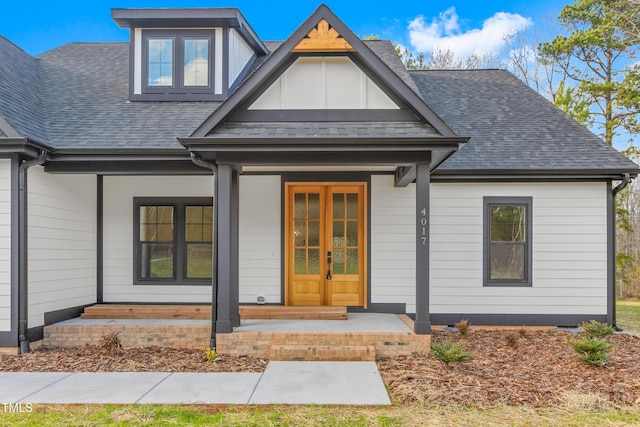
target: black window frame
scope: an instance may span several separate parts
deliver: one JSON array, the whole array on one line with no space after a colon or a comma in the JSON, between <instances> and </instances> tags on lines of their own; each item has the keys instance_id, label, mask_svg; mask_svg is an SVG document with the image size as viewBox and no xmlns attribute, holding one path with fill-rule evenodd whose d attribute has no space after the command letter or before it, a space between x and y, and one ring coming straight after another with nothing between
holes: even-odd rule
<instances>
[{"instance_id":1,"label":"black window frame","mask_svg":"<svg viewBox=\"0 0 640 427\"><path fill-rule=\"evenodd\" d=\"M142 30L141 75L142 80L141 85L142 94L188 95L195 94L214 94L215 86L214 48L215 40L215 31L204 29L150 29L146 30ZM184 86L184 41L190 39L201 39L205 38L209 40L208 86ZM165 39L169 38L173 40L173 86L149 86L149 66L148 39Z\"/></svg>"},{"instance_id":2,"label":"black window frame","mask_svg":"<svg viewBox=\"0 0 640 427\"><path fill-rule=\"evenodd\" d=\"M133 197L133 285L160 285L183 286L211 285L213 278L187 278L186 229L186 215L185 211L187 206L213 206L213 197ZM142 267L141 262L140 213L140 206L172 206L174 210L174 249L173 253L174 261L174 278L141 278ZM212 239L211 244L215 244Z\"/></svg>"},{"instance_id":3,"label":"black window frame","mask_svg":"<svg viewBox=\"0 0 640 427\"><path fill-rule=\"evenodd\" d=\"M533 253L532 230L532 206L533 204L532 197L483 197L483 287L532 287L532 257ZM525 241L523 246L525 251L524 258L524 272L525 276L523 280L507 279L490 279L491 257L490 258L491 245L491 207L496 205L509 206L521 206L525 207Z\"/></svg>"}]
</instances>

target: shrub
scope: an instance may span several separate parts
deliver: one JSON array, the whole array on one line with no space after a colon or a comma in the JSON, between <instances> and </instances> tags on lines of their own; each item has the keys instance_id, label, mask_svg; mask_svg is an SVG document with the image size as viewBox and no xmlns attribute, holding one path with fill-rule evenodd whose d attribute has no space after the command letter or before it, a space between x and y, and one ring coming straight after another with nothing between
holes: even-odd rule
<instances>
[{"instance_id":1,"label":"shrub","mask_svg":"<svg viewBox=\"0 0 640 427\"><path fill-rule=\"evenodd\" d=\"M580 359L585 363L596 366L602 366L605 364L609 357L608 351L614 346L607 343L602 339L584 336L580 339L569 339L568 342L578 354Z\"/></svg>"},{"instance_id":2,"label":"shrub","mask_svg":"<svg viewBox=\"0 0 640 427\"><path fill-rule=\"evenodd\" d=\"M519 344L519 341L521 337L517 334L514 333L507 336L506 338L508 345L514 348L517 348Z\"/></svg>"},{"instance_id":3,"label":"shrub","mask_svg":"<svg viewBox=\"0 0 640 427\"><path fill-rule=\"evenodd\" d=\"M525 327L523 326L518 330L518 334L520 338L525 338L527 335L527 331Z\"/></svg>"},{"instance_id":4,"label":"shrub","mask_svg":"<svg viewBox=\"0 0 640 427\"><path fill-rule=\"evenodd\" d=\"M110 333L103 333L98 343L99 347L105 350L107 353L112 354L116 353L122 349L122 344L119 337L117 332Z\"/></svg>"},{"instance_id":5,"label":"shrub","mask_svg":"<svg viewBox=\"0 0 640 427\"><path fill-rule=\"evenodd\" d=\"M211 348L210 348L206 350L206 357L208 362L211 363L215 363L218 357L216 352L215 349Z\"/></svg>"},{"instance_id":6,"label":"shrub","mask_svg":"<svg viewBox=\"0 0 640 427\"><path fill-rule=\"evenodd\" d=\"M459 322L454 324L454 325L458 330L460 334L465 336L468 335L468 320L464 319Z\"/></svg>"},{"instance_id":7,"label":"shrub","mask_svg":"<svg viewBox=\"0 0 640 427\"><path fill-rule=\"evenodd\" d=\"M585 322L582 324L580 326L585 335L590 338L602 338L609 335L613 334L614 330L613 328L605 323L601 323L594 320L589 321L591 322Z\"/></svg>"},{"instance_id":8,"label":"shrub","mask_svg":"<svg viewBox=\"0 0 640 427\"><path fill-rule=\"evenodd\" d=\"M471 356L464 348L463 344L458 342L454 343L448 340L445 340L441 342L431 342L431 353L436 359L441 361L448 365L450 362L467 362L471 360Z\"/></svg>"}]
</instances>

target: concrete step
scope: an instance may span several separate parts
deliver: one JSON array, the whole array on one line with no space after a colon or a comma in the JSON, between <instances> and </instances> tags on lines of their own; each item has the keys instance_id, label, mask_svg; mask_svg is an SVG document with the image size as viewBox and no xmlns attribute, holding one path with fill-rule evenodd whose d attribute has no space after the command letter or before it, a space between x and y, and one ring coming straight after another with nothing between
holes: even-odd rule
<instances>
[{"instance_id":1,"label":"concrete step","mask_svg":"<svg viewBox=\"0 0 640 427\"><path fill-rule=\"evenodd\" d=\"M376 357L376 351L374 346L342 346L320 345L274 345L269 348L269 359L283 361L375 361Z\"/></svg>"}]
</instances>

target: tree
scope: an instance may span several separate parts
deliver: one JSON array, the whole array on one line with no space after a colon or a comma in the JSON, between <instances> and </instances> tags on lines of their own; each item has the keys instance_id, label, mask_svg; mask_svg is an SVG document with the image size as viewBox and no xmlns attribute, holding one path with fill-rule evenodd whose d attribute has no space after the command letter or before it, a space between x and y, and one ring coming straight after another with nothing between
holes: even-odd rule
<instances>
[{"instance_id":1,"label":"tree","mask_svg":"<svg viewBox=\"0 0 640 427\"><path fill-rule=\"evenodd\" d=\"M565 80L562 80L554 94L554 104L577 121L587 127L591 126L593 122L586 100L578 95L576 97L576 89L571 87L565 87Z\"/></svg>"},{"instance_id":2,"label":"tree","mask_svg":"<svg viewBox=\"0 0 640 427\"><path fill-rule=\"evenodd\" d=\"M481 55L475 54L465 57L456 57L455 53L450 49L437 48L431 51L427 58L424 53L413 54L407 47L394 43L394 48L407 69L412 70L419 70L428 69L432 70L451 69L478 69L487 67L488 63L493 59L493 55L489 54Z\"/></svg>"},{"instance_id":3,"label":"tree","mask_svg":"<svg viewBox=\"0 0 640 427\"><path fill-rule=\"evenodd\" d=\"M415 55L405 46L400 45L394 41L393 44L394 48L401 59L406 68L410 70L414 70L427 69L424 53L420 53Z\"/></svg>"},{"instance_id":4,"label":"tree","mask_svg":"<svg viewBox=\"0 0 640 427\"><path fill-rule=\"evenodd\" d=\"M588 109L603 132L602 137L611 146L615 136L622 127L631 133L640 130L638 119L640 112L640 67L631 65L639 48L639 37L632 32L640 10L640 3L632 2L628 0L576 0L575 4L564 6L558 18L563 28L570 34L557 36L550 42L542 43L538 48L543 60L561 67L566 77L576 83L577 93L570 94L574 99L584 101L584 107Z\"/></svg>"}]
</instances>

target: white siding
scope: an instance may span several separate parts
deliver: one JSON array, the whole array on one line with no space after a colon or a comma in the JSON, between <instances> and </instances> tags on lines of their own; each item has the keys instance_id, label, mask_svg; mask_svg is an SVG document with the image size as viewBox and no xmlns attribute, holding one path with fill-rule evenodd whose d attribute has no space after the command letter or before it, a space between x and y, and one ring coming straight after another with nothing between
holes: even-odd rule
<instances>
[{"instance_id":1,"label":"white siding","mask_svg":"<svg viewBox=\"0 0 640 427\"><path fill-rule=\"evenodd\" d=\"M215 46L214 47L214 91L215 94L221 94L223 87L223 61L224 57L223 50L223 32L222 28L216 28L214 31L215 36L214 37Z\"/></svg>"},{"instance_id":2,"label":"white siding","mask_svg":"<svg viewBox=\"0 0 640 427\"><path fill-rule=\"evenodd\" d=\"M236 79L252 57L254 53L250 47L238 33L233 29L229 29L229 62L228 66L229 72L229 88L233 85Z\"/></svg>"},{"instance_id":3,"label":"white siding","mask_svg":"<svg viewBox=\"0 0 640 427\"><path fill-rule=\"evenodd\" d=\"M11 161L2 159L0 162L0 331L9 331L11 328L10 322L11 306Z\"/></svg>"},{"instance_id":4,"label":"white siding","mask_svg":"<svg viewBox=\"0 0 640 427\"><path fill-rule=\"evenodd\" d=\"M606 314L607 252L607 236L606 185L602 183L571 184L563 183L533 184L431 184L430 267L430 309L432 313L564 314ZM483 196L521 196L532 197L533 234L532 239L532 287L483 287Z\"/></svg>"},{"instance_id":5,"label":"white siding","mask_svg":"<svg viewBox=\"0 0 640 427\"><path fill-rule=\"evenodd\" d=\"M400 108L347 57L301 57L294 62L254 103L249 109L397 109Z\"/></svg>"},{"instance_id":6,"label":"white siding","mask_svg":"<svg viewBox=\"0 0 640 427\"><path fill-rule=\"evenodd\" d=\"M404 188L394 188L394 177L389 175L371 177L371 303L407 303L406 310L410 313L415 312L415 289L416 285L415 274L416 265L415 256L415 209L416 197L414 183Z\"/></svg>"},{"instance_id":7,"label":"white siding","mask_svg":"<svg viewBox=\"0 0 640 427\"><path fill-rule=\"evenodd\" d=\"M211 299L211 286L169 286L133 285L133 197L211 197L213 193L213 176L155 176L151 177L135 176L110 176L104 178L104 302L153 302L162 303L171 302L186 303L190 302L209 303Z\"/></svg>"},{"instance_id":8,"label":"white siding","mask_svg":"<svg viewBox=\"0 0 640 427\"><path fill-rule=\"evenodd\" d=\"M142 92L142 30L138 28L134 30L134 83L134 94L141 94Z\"/></svg>"},{"instance_id":9,"label":"white siding","mask_svg":"<svg viewBox=\"0 0 640 427\"><path fill-rule=\"evenodd\" d=\"M28 173L28 200L29 304L29 327L44 325L44 313L96 302L96 177L91 175L67 175L47 174L42 167L32 167Z\"/></svg>"},{"instance_id":10,"label":"white siding","mask_svg":"<svg viewBox=\"0 0 640 427\"><path fill-rule=\"evenodd\" d=\"M239 232L240 270L240 302L255 303L258 296L264 296L267 303L281 303L281 297L281 178L277 176L240 176L240 203L239 208L240 228Z\"/></svg>"}]
</instances>

